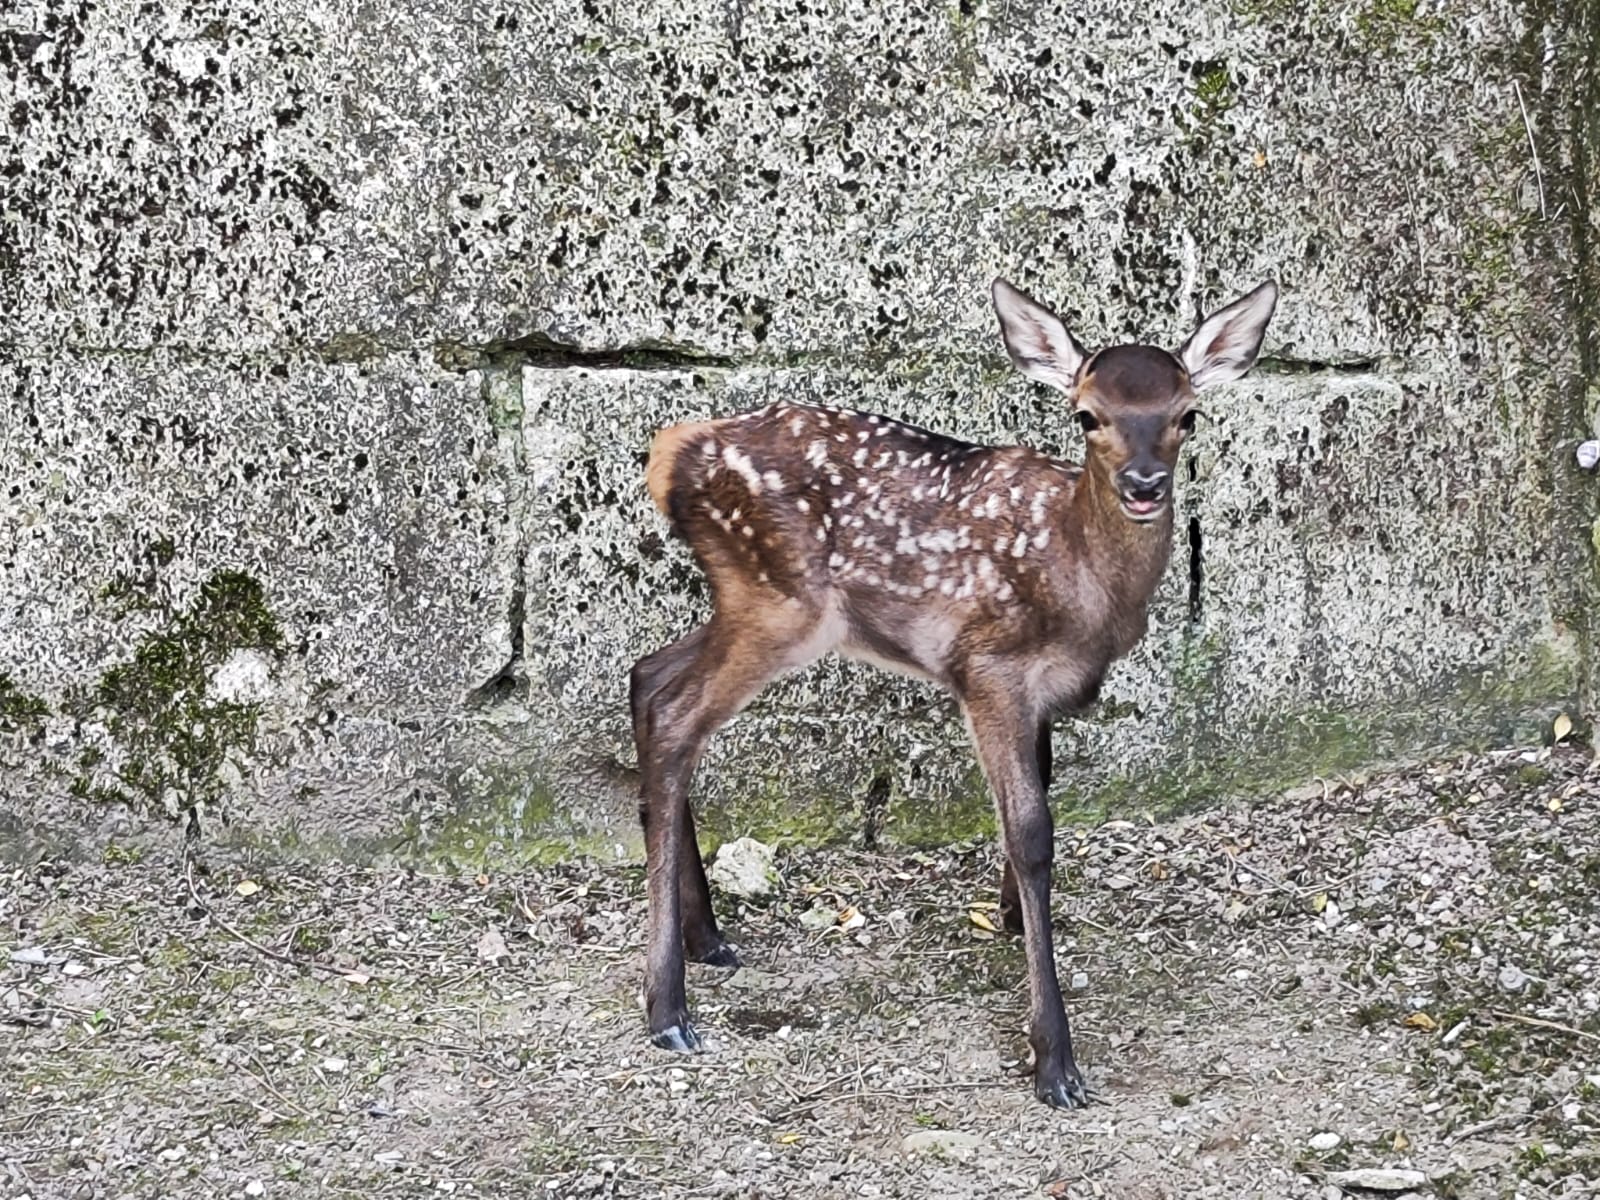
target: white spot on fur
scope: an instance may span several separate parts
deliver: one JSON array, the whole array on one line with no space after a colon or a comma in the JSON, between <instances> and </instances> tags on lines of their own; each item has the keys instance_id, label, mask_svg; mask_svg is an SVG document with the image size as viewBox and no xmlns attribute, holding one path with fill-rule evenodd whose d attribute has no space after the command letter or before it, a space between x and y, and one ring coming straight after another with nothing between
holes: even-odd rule
<instances>
[{"instance_id":1,"label":"white spot on fur","mask_svg":"<svg viewBox=\"0 0 1600 1200\"><path fill-rule=\"evenodd\" d=\"M814 467L820 468L826 462L828 452L826 442L820 438L809 443L806 452L806 461Z\"/></svg>"},{"instance_id":2,"label":"white spot on fur","mask_svg":"<svg viewBox=\"0 0 1600 1200\"><path fill-rule=\"evenodd\" d=\"M770 470L763 473L761 477L763 485L768 488L775 491L780 490L783 485L783 479L777 471Z\"/></svg>"},{"instance_id":3,"label":"white spot on fur","mask_svg":"<svg viewBox=\"0 0 1600 1200\"><path fill-rule=\"evenodd\" d=\"M742 477L752 494L759 494L761 490L761 477L748 457L735 447L729 445L724 452L723 459L727 466Z\"/></svg>"},{"instance_id":4,"label":"white spot on fur","mask_svg":"<svg viewBox=\"0 0 1600 1200\"><path fill-rule=\"evenodd\" d=\"M806 499L802 498L796 501L797 510L803 513L808 512L810 507L809 503Z\"/></svg>"},{"instance_id":5,"label":"white spot on fur","mask_svg":"<svg viewBox=\"0 0 1600 1200\"><path fill-rule=\"evenodd\" d=\"M1043 549L1048 543L1050 539L1050 529L1045 529L1038 532L1033 539L1033 545L1035 549Z\"/></svg>"},{"instance_id":6,"label":"white spot on fur","mask_svg":"<svg viewBox=\"0 0 1600 1200\"><path fill-rule=\"evenodd\" d=\"M1027 533L1018 533L1012 549L1012 556L1018 558L1022 558L1027 549L1029 540Z\"/></svg>"},{"instance_id":7,"label":"white spot on fur","mask_svg":"<svg viewBox=\"0 0 1600 1200\"><path fill-rule=\"evenodd\" d=\"M868 454L867 450L864 447L857 450L852 459L854 465L859 467L865 464Z\"/></svg>"}]
</instances>

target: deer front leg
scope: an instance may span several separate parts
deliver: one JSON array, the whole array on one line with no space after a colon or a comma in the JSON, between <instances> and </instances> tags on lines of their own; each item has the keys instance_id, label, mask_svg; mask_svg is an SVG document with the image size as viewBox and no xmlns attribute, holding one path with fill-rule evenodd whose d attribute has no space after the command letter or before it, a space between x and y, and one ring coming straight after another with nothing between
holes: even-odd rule
<instances>
[{"instance_id":1,"label":"deer front leg","mask_svg":"<svg viewBox=\"0 0 1600 1200\"><path fill-rule=\"evenodd\" d=\"M1017 881L1009 856L1005 856L1003 862L999 911L1002 927L1007 933L1024 934L1024 928ZM1047 800L1052 779L1053 761L1050 718L1042 718L1038 725L1037 760L1042 789Z\"/></svg>"},{"instance_id":2,"label":"deer front leg","mask_svg":"<svg viewBox=\"0 0 1600 1200\"><path fill-rule=\"evenodd\" d=\"M1025 940L1030 992L1030 1043L1034 1054L1035 1096L1058 1109L1087 1105L1083 1078L1075 1061L1055 965L1049 903L1053 854L1053 825L1039 769L1039 723L1008 697L999 693L966 697L964 704L973 741L997 804L1009 870L1013 873Z\"/></svg>"}]
</instances>

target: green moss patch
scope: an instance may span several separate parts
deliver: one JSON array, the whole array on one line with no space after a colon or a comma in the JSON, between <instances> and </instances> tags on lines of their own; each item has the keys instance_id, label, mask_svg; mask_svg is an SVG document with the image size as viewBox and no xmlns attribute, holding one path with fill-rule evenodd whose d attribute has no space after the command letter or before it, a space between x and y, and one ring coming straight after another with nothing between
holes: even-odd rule
<instances>
[{"instance_id":1,"label":"green moss patch","mask_svg":"<svg viewBox=\"0 0 1600 1200\"><path fill-rule=\"evenodd\" d=\"M260 706L207 695L211 675L234 651L252 649L280 657L284 640L259 583L245 574L225 570L208 578L190 608L170 617L165 627L144 637L130 661L107 670L87 695L75 699L76 716L102 725L110 747L89 746L80 756L73 792L84 799L160 809L179 817L220 800L227 786L225 766L254 745Z\"/></svg>"}]
</instances>

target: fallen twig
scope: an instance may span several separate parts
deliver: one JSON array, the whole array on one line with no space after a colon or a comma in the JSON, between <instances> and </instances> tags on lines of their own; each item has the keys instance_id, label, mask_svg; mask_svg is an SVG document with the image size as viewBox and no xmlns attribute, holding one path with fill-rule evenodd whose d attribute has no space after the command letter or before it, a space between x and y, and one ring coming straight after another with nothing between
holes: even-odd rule
<instances>
[{"instance_id":1,"label":"fallen twig","mask_svg":"<svg viewBox=\"0 0 1600 1200\"><path fill-rule=\"evenodd\" d=\"M193 879L193 862L185 853L184 865L187 888L193 903L209 917L215 924L231 936L264 956L307 971L319 971L335 977L342 977L351 973L347 970L329 966L272 949L247 936L217 914L199 895ZM381 978L369 972L362 972L370 978Z\"/></svg>"},{"instance_id":2,"label":"fallen twig","mask_svg":"<svg viewBox=\"0 0 1600 1200\"><path fill-rule=\"evenodd\" d=\"M1593 1034L1577 1028L1541 1018L1531 1017L1504 1010L1490 1009L1490 1014L1500 1019L1568 1034L1584 1040L1600 1043L1600 1035Z\"/></svg>"},{"instance_id":3,"label":"fallen twig","mask_svg":"<svg viewBox=\"0 0 1600 1200\"><path fill-rule=\"evenodd\" d=\"M1547 212L1542 173L1533 131L1523 99L1519 83L1513 79L1513 86L1519 106L1533 161L1540 203L1541 217L1547 217Z\"/></svg>"},{"instance_id":4,"label":"fallen twig","mask_svg":"<svg viewBox=\"0 0 1600 1200\"><path fill-rule=\"evenodd\" d=\"M1539 1113L1519 1113L1517 1114L1505 1114L1482 1121L1454 1132L1448 1137L1451 1143L1459 1142L1500 1128L1524 1124L1534 1119Z\"/></svg>"}]
</instances>

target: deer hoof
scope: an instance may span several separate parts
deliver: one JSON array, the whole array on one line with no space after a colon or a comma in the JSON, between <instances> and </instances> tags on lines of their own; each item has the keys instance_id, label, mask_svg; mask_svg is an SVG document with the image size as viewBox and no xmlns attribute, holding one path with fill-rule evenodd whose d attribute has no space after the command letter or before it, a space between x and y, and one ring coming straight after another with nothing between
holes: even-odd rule
<instances>
[{"instance_id":1,"label":"deer hoof","mask_svg":"<svg viewBox=\"0 0 1600 1200\"><path fill-rule=\"evenodd\" d=\"M1075 1067L1069 1066L1063 1074L1053 1077L1040 1075L1035 1078L1035 1091L1037 1098L1052 1108L1061 1109L1087 1108L1089 1102L1088 1095L1081 1075Z\"/></svg>"},{"instance_id":2,"label":"deer hoof","mask_svg":"<svg viewBox=\"0 0 1600 1200\"><path fill-rule=\"evenodd\" d=\"M702 1047L702 1042L691 1024L686 1019L659 1032L652 1033L651 1038L652 1043L659 1048L682 1053L698 1052Z\"/></svg>"},{"instance_id":3,"label":"deer hoof","mask_svg":"<svg viewBox=\"0 0 1600 1200\"><path fill-rule=\"evenodd\" d=\"M733 946L726 942L719 942L710 949L694 957L696 962L720 968L738 968L741 964L739 957Z\"/></svg>"}]
</instances>

